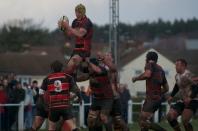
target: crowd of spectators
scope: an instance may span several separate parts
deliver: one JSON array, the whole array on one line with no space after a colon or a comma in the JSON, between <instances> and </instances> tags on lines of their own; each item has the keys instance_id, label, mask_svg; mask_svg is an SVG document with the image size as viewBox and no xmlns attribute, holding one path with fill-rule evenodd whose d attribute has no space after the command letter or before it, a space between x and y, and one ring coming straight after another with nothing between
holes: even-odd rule
<instances>
[{"instance_id":1,"label":"crowd of spectators","mask_svg":"<svg viewBox=\"0 0 198 131\"><path fill-rule=\"evenodd\" d=\"M4 106L1 104L18 104L22 102L23 101L25 106L24 109L24 127L27 131L31 128L33 120L35 113L35 106L34 106L39 96L39 89L38 82L35 80L30 83L22 83L16 79L16 75L12 73L8 75L0 75L0 131L11 131L17 129L18 123L18 114L19 106L4 105ZM129 92L125 84L120 84L119 87L119 92L122 105L122 115L125 121L127 122L127 117L128 101L131 98ZM84 103L85 104L89 104L85 106L85 117L84 122L85 120L85 126L87 126L87 124L86 120L88 115L89 107L90 106L88 106L91 101L91 100L90 96L87 96L85 87L81 87L81 93Z\"/></svg>"},{"instance_id":2,"label":"crowd of spectators","mask_svg":"<svg viewBox=\"0 0 198 131\"><path fill-rule=\"evenodd\" d=\"M22 83L16 79L16 75L12 73L8 75L0 75L0 104L18 104L23 101L25 106L24 111L24 123L25 129L27 129L31 128L33 118L34 112L35 114L35 109L34 105L38 96L38 82L36 81L34 81L30 84L26 83ZM19 106L7 105L5 106L1 105L0 108L0 130L3 131L10 131L16 129L17 129L18 123L17 124L18 118L18 114Z\"/></svg>"}]
</instances>

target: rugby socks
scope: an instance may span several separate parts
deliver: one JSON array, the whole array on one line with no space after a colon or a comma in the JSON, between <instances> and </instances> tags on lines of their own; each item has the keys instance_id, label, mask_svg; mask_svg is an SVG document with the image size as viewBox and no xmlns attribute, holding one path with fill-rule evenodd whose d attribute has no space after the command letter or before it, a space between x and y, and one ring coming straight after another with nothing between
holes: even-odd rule
<instances>
[{"instance_id":1,"label":"rugby socks","mask_svg":"<svg viewBox=\"0 0 198 131\"><path fill-rule=\"evenodd\" d=\"M184 125L186 131L193 131L193 126L189 123L186 125Z\"/></svg>"},{"instance_id":2,"label":"rugby socks","mask_svg":"<svg viewBox=\"0 0 198 131\"><path fill-rule=\"evenodd\" d=\"M169 121L168 121L172 128L176 131L181 131L180 127L177 121L178 120L173 119L175 120Z\"/></svg>"}]
</instances>

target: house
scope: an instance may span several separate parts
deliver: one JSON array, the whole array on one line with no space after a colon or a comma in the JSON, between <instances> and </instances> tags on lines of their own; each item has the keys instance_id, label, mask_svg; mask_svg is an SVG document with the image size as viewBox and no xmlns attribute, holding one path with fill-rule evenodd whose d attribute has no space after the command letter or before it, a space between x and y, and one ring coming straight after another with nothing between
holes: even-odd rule
<instances>
[{"instance_id":1,"label":"house","mask_svg":"<svg viewBox=\"0 0 198 131\"><path fill-rule=\"evenodd\" d=\"M64 55L63 54L60 47L54 47L32 47L31 50L25 52L19 53L11 52L0 54L0 62L1 60L0 69L0 74L3 74L14 73L17 75L17 79L21 81L22 83L25 82L30 83L34 80L36 80L39 82L39 86L41 84L43 79L46 75L50 73L50 64L55 60L59 60L63 63L65 63Z\"/></svg>"},{"instance_id":2,"label":"house","mask_svg":"<svg viewBox=\"0 0 198 131\"><path fill-rule=\"evenodd\" d=\"M47 75L51 72L50 69L50 65L54 60L58 60L62 62L66 67L66 61L71 57L65 56L65 55L63 47L59 46L34 46L27 48L29 49L25 51L20 53L18 52L13 52L1 53L0 56L0 75L3 74L3 75L11 73L15 73L17 75L17 79L23 83L24 82L30 83L34 80L38 80L39 85L41 85L42 81L45 77ZM92 53L94 56L98 50L103 50L105 44L101 43L94 43ZM82 86L87 86L89 82L83 82L79 84L79 86L84 85ZM70 52L72 52L72 49L70 49Z\"/></svg>"},{"instance_id":3,"label":"house","mask_svg":"<svg viewBox=\"0 0 198 131\"><path fill-rule=\"evenodd\" d=\"M145 92L145 81L137 81L136 83L132 83L131 79L132 79L133 76L137 76L144 72L145 61L146 55L148 51L154 51L158 53L158 62L163 68L165 72L167 80L169 84L170 88L171 91L175 83L175 74L176 74L174 62L173 62L159 52L153 49L149 49L130 61L128 61L128 63L123 66L122 67L120 71L120 82L123 83L127 84L129 89L132 96L136 96L139 94L144 94Z\"/></svg>"}]
</instances>

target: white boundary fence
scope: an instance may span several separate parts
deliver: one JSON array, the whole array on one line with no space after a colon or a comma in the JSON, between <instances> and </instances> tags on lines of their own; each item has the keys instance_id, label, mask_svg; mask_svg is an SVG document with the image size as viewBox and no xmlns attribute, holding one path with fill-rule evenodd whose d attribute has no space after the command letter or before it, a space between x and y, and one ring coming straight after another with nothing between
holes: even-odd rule
<instances>
[{"instance_id":1,"label":"white boundary fence","mask_svg":"<svg viewBox=\"0 0 198 131\"><path fill-rule=\"evenodd\" d=\"M18 117L18 130L21 131L24 129L24 106L25 108L24 102L19 103L21 104L0 104L0 106L19 106ZM90 103L86 103L86 105L83 101L82 104L82 105L77 104L73 104L74 107L80 107L78 108L79 110L78 116L79 120L79 125L80 127L84 127L85 126L84 121L85 113L84 115L85 106L89 106L91 105ZM134 106L137 105L141 106L142 105L144 101L140 102L134 102L131 100L129 101L128 102L128 123L131 124L134 122L134 118L133 117L135 112L132 110L134 110ZM159 111L156 111L154 115L154 122L159 122ZM166 115L170 107L168 103L164 103L161 105L165 105L166 109L165 110ZM179 121L181 121L181 118L179 118ZM138 109L137 113L140 112ZM45 126L44 128L46 128Z\"/></svg>"}]
</instances>

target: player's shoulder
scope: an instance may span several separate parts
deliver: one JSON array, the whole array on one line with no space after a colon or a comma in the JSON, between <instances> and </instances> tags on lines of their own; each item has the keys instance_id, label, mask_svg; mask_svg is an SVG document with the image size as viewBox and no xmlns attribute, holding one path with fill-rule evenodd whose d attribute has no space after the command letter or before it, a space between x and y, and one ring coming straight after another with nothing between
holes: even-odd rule
<instances>
[{"instance_id":1,"label":"player's shoulder","mask_svg":"<svg viewBox=\"0 0 198 131\"><path fill-rule=\"evenodd\" d=\"M91 25L92 25L92 21L87 17L86 16L85 23Z\"/></svg>"},{"instance_id":2,"label":"player's shoulder","mask_svg":"<svg viewBox=\"0 0 198 131\"><path fill-rule=\"evenodd\" d=\"M72 22L72 26L77 26L78 20L76 19L75 18Z\"/></svg>"},{"instance_id":3,"label":"player's shoulder","mask_svg":"<svg viewBox=\"0 0 198 131\"><path fill-rule=\"evenodd\" d=\"M79 21L77 19L77 18L75 18L72 23Z\"/></svg>"},{"instance_id":4,"label":"player's shoulder","mask_svg":"<svg viewBox=\"0 0 198 131\"><path fill-rule=\"evenodd\" d=\"M63 74L69 79L73 79L73 76L69 74L65 73Z\"/></svg>"}]
</instances>

